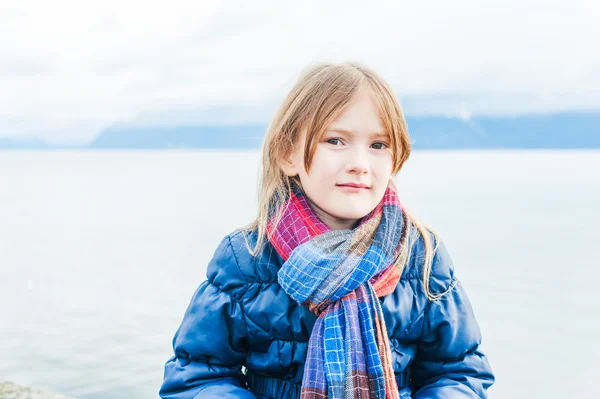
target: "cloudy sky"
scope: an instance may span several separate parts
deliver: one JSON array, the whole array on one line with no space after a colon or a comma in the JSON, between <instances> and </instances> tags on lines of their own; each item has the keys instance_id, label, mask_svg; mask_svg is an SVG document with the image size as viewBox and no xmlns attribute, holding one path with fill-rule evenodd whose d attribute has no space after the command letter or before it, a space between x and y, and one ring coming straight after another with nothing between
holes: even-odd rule
<instances>
[{"instance_id":1,"label":"cloudy sky","mask_svg":"<svg viewBox=\"0 0 600 399\"><path fill-rule=\"evenodd\" d=\"M600 35L600 3L594 1L472 0L434 1L257 1L217 1L209 0L154 2L133 0L71 1L3 0L0 4L0 137L40 137L52 142L84 142L92 139L100 130L116 123L219 123L266 122L302 69L311 62L357 60L373 68L391 83L408 115L425 114L457 115L464 118L480 114L506 114L600 108L600 53L597 49L597 39Z\"/></svg>"}]
</instances>

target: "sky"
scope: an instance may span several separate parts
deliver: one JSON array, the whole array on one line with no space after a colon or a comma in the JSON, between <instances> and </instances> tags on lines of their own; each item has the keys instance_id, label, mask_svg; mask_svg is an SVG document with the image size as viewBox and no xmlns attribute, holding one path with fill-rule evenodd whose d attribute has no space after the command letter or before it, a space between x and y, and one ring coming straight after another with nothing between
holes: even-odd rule
<instances>
[{"instance_id":1,"label":"sky","mask_svg":"<svg viewBox=\"0 0 600 399\"><path fill-rule=\"evenodd\" d=\"M597 39L600 35L600 2L590 0L554 1L520 0L382 1L220 1L210 0L154 2L133 0L73 1L3 0L0 4L0 137L38 137L54 143L90 141L103 129L115 124L179 124L194 123L223 124L257 122L267 123L303 69L315 62L359 61L375 70L393 86L406 115L444 115L468 118L474 115L504 115L600 108L600 53L597 49Z\"/></svg>"}]
</instances>

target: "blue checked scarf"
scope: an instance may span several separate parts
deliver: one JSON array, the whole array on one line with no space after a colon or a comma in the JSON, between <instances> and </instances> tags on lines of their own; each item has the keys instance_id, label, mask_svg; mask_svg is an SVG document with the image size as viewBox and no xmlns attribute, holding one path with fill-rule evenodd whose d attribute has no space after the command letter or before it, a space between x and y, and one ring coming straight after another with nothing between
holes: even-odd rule
<instances>
[{"instance_id":1,"label":"blue checked scarf","mask_svg":"<svg viewBox=\"0 0 600 399\"><path fill-rule=\"evenodd\" d=\"M398 390L391 362L391 354L381 305L378 298L393 292L399 280L401 272L394 264L407 237L407 220L392 180L389 185L381 201L373 211L361 219L357 227L353 229L333 230L320 221L310 206L302 190L294 184L290 195L283 207L281 222L274 226L274 212L267 227L269 240L285 261L278 274L278 281L289 296L318 315L310 337L300 398L399 398Z\"/></svg>"}]
</instances>

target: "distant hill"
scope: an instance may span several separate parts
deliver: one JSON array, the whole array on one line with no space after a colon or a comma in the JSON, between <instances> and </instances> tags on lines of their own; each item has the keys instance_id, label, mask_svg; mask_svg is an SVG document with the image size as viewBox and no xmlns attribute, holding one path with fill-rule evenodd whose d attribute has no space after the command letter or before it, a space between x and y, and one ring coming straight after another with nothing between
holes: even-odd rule
<instances>
[{"instance_id":1,"label":"distant hill","mask_svg":"<svg viewBox=\"0 0 600 399\"><path fill-rule=\"evenodd\" d=\"M434 117L407 117L407 122L414 148L423 149L518 148L566 148L600 148L600 112L565 112L563 113L545 114L508 117L476 117L466 120L456 118Z\"/></svg>"},{"instance_id":2,"label":"distant hill","mask_svg":"<svg viewBox=\"0 0 600 399\"><path fill-rule=\"evenodd\" d=\"M406 116L409 130L414 149L555 149L600 148L600 112L566 112L543 114L534 114L510 117L504 116L479 116L467 119L438 116ZM101 131L91 143L81 146L56 146L47 144L41 140L20 141L6 138L0 138L0 148L8 149L63 148L113 149L166 149L179 148L228 149L259 149L268 125L264 124L218 125L185 124L165 127L157 126L138 126L118 124Z\"/></svg>"},{"instance_id":3,"label":"distant hill","mask_svg":"<svg viewBox=\"0 0 600 399\"><path fill-rule=\"evenodd\" d=\"M600 148L600 112L564 112L562 113L542 114L507 117L474 117L468 120L440 116L406 117L414 149L473 149L496 148ZM155 127L140 128L123 126L109 128L101 132L95 140L90 144L90 148L221 148L225 149L246 148L259 148L266 130L266 125L249 124L233 126L177 126L165 128Z\"/></svg>"}]
</instances>

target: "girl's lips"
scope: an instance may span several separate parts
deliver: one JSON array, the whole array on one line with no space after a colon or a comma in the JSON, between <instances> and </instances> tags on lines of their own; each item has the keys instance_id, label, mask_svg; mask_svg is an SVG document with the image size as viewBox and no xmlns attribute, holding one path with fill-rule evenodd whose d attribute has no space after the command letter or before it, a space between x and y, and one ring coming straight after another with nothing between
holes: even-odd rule
<instances>
[{"instance_id":1,"label":"girl's lips","mask_svg":"<svg viewBox=\"0 0 600 399\"><path fill-rule=\"evenodd\" d=\"M338 186L346 187L363 188L367 189L370 187L365 184L359 183L344 183L342 184L338 184Z\"/></svg>"},{"instance_id":2,"label":"girl's lips","mask_svg":"<svg viewBox=\"0 0 600 399\"><path fill-rule=\"evenodd\" d=\"M352 184L354 185L347 184L343 184L345 185L337 185L339 188L346 192L355 193L360 193L370 188L364 185L360 185Z\"/></svg>"}]
</instances>

